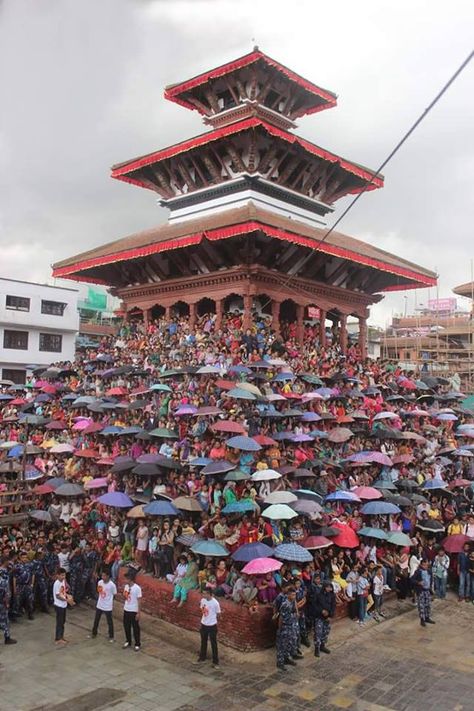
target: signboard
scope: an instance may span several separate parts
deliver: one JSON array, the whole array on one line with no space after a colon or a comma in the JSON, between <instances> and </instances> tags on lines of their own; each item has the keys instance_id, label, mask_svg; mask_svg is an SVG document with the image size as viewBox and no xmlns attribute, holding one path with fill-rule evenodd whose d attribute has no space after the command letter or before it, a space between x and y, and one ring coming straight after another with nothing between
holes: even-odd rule
<instances>
[{"instance_id":1,"label":"signboard","mask_svg":"<svg viewBox=\"0 0 474 711\"><path fill-rule=\"evenodd\" d=\"M428 300L428 310L433 311L440 312L438 311L450 312L454 312L457 307L457 298L444 298L442 299L432 299Z\"/></svg>"},{"instance_id":2,"label":"signboard","mask_svg":"<svg viewBox=\"0 0 474 711\"><path fill-rule=\"evenodd\" d=\"M88 308L99 311L106 310L107 304L107 295L103 292L95 289L91 287L88 288L87 302Z\"/></svg>"},{"instance_id":3,"label":"signboard","mask_svg":"<svg viewBox=\"0 0 474 711\"><path fill-rule=\"evenodd\" d=\"M310 306L308 306L308 318L313 319L319 319L320 317L320 309L316 307Z\"/></svg>"}]
</instances>

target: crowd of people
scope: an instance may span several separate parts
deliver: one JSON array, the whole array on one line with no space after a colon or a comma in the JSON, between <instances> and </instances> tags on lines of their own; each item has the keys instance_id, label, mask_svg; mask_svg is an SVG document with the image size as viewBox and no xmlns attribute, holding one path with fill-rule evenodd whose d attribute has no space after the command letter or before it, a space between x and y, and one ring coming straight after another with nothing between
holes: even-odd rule
<instances>
[{"instance_id":1,"label":"crowd of people","mask_svg":"<svg viewBox=\"0 0 474 711\"><path fill-rule=\"evenodd\" d=\"M343 354L337 345L319 346L316 329L307 324L303 346L297 345L294 324L282 324L281 333L274 333L264 315L255 314L252 328L243 333L241 314L227 313L217 331L213 315L204 315L192 329L186 317L124 323L117 336L104 338L95 348L78 352L75 361L36 370L23 386L0 381L0 622L7 644L12 642L9 623L55 606L59 618L58 643L62 638L60 607L99 599L103 585L118 587L122 566L133 579L137 572L169 583L170 605L185 606L191 589L201 591L206 600L226 599L253 612L260 605L271 606L277 631L277 666L294 665L313 632L315 654L327 653L330 622L339 607L362 626L368 619L383 620L385 594L417 600L421 626L431 623L431 596L445 597L450 586L462 601L474 602L474 414L462 405L464 397L448 380L407 372L387 361L362 359L356 345ZM127 614L126 640L129 645L137 621ZM91 635L97 635L98 613ZM205 631L212 644L215 632ZM111 631L112 614L105 614Z\"/></svg>"}]
</instances>

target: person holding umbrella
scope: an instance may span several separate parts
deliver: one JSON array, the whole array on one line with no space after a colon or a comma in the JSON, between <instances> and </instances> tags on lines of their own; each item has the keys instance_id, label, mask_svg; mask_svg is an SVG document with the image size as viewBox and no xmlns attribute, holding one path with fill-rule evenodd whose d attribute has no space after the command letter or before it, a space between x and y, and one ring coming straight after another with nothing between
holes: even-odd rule
<instances>
[{"instance_id":1,"label":"person holding umbrella","mask_svg":"<svg viewBox=\"0 0 474 711\"><path fill-rule=\"evenodd\" d=\"M316 596L314 614L315 618L314 625L314 646L315 644L314 656L319 657L321 652L328 654L331 653L327 646L327 642L329 638L330 630L330 618L334 616L336 605L336 598L331 581L325 581L320 592Z\"/></svg>"},{"instance_id":2,"label":"person holding umbrella","mask_svg":"<svg viewBox=\"0 0 474 711\"><path fill-rule=\"evenodd\" d=\"M429 562L427 559L423 559L420 564L413 577L416 594L421 626L425 627L426 623L435 624L435 623L431 618L431 596L433 592L433 582L431 570L429 568Z\"/></svg>"}]
</instances>

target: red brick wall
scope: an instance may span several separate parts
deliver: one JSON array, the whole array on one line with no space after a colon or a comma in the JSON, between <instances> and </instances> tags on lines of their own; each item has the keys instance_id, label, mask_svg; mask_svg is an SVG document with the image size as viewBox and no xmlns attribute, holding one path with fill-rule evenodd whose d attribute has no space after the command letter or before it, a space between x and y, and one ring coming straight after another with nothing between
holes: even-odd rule
<instances>
[{"instance_id":1,"label":"red brick wall","mask_svg":"<svg viewBox=\"0 0 474 711\"><path fill-rule=\"evenodd\" d=\"M250 613L248 609L222 598L218 598L222 612L219 621L219 642L242 651L255 651L270 647L274 644L276 627L272 619L272 610L264 606L258 606L256 613ZM137 583L141 586L143 595L141 606L143 611L177 626L193 631L199 631L201 616L199 606L201 595L198 591L190 591L186 603L179 609L176 604L171 605L173 586L166 582L160 581L149 576L137 575ZM125 582L122 569L120 573L119 592Z\"/></svg>"}]
</instances>

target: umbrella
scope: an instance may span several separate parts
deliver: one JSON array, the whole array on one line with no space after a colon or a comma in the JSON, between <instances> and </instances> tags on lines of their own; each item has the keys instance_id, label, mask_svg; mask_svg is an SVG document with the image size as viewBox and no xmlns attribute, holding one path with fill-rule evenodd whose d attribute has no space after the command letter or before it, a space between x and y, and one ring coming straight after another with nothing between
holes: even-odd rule
<instances>
[{"instance_id":1,"label":"umbrella","mask_svg":"<svg viewBox=\"0 0 474 711\"><path fill-rule=\"evenodd\" d=\"M298 499L297 501L290 504L293 509L299 514L311 516L318 516L322 513L323 509L321 505L317 501L306 499Z\"/></svg>"},{"instance_id":2,"label":"umbrella","mask_svg":"<svg viewBox=\"0 0 474 711\"><path fill-rule=\"evenodd\" d=\"M51 485L47 483L43 483L43 484L36 485L33 490L34 493L41 495L46 495L51 493L55 490L54 489Z\"/></svg>"},{"instance_id":3,"label":"umbrella","mask_svg":"<svg viewBox=\"0 0 474 711\"><path fill-rule=\"evenodd\" d=\"M206 466L209 464L211 464L213 460L207 457L196 457L188 461L189 465L190 466L195 467ZM138 457L140 458L136 461L140 461L141 457ZM149 455L144 455L147 456L151 456Z\"/></svg>"},{"instance_id":4,"label":"umbrella","mask_svg":"<svg viewBox=\"0 0 474 711\"><path fill-rule=\"evenodd\" d=\"M234 469L226 474L223 480L227 482L229 481L233 481L237 482L246 480L250 478L250 474L238 469Z\"/></svg>"},{"instance_id":5,"label":"umbrella","mask_svg":"<svg viewBox=\"0 0 474 711\"><path fill-rule=\"evenodd\" d=\"M472 482L466 479L460 478L458 478L451 482L450 485L453 488L460 487L462 488L470 486Z\"/></svg>"},{"instance_id":6,"label":"umbrella","mask_svg":"<svg viewBox=\"0 0 474 711\"><path fill-rule=\"evenodd\" d=\"M396 413L388 411L384 411L375 415L374 419L372 420L377 421L385 419L398 419L399 415Z\"/></svg>"},{"instance_id":7,"label":"umbrella","mask_svg":"<svg viewBox=\"0 0 474 711\"><path fill-rule=\"evenodd\" d=\"M303 467L304 468L299 468L291 472L293 477L296 478L315 478L316 476L312 471L308 469Z\"/></svg>"},{"instance_id":8,"label":"umbrella","mask_svg":"<svg viewBox=\"0 0 474 711\"><path fill-rule=\"evenodd\" d=\"M99 477L101 478L97 478L90 480L89 480L84 484L84 488L88 490L94 489L103 488L108 486L108 481L106 477Z\"/></svg>"},{"instance_id":9,"label":"umbrella","mask_svg":"<svg viewBox=\"0 0 474 711\"><path fill-rule=\"evenodd\" d=\"M405 547L409 547L413 545L413 544L409 536L401 532L390 532L387 537L387 543L398 546Z\"/></svg>"},{"instance_id":10,"label":"umbrella","mask_svg":"<svg viewBox=\"0 0 474 711\"><path fill-rule=\"evenodd\" d=\"M204 475L216 475L226 473L236 468L236 465L227 461L223 460L219 460L205 466L200 472Z\"/></svg>"},{"instance_id":11,"label":"umbrella","mask_svg":"<svg viewBox=\"0 0 474 711\"><path fill-rule=\"evenodd\" d=\"M330 494L325 497L325 501L337 501L356 502L360 502L359 497L355 493L351 491L342 490L338 490Z\"/></svg>"},{"instance_id":12,"label":"umbrella","mask_svg":"<svg viewBox=\"0 0 474 711\"><path fill-rule=\"evenodd\" d=\"M361 513L364 515L389 515L401 513L401 511L399 507L391 503L383 501L370 501L364 505L361 509Z\"/></svg>"},{"instance_id":13,"label":"umbrella","mask_svg":"<svg viewBox=\"0 0 474 711\"><path fill-rule=\"evenodd\" d=\"M225 557L229 555L229 552L226 547L219 543L213 540L209 539L196 542L190 549L196 554L205 556L210 557Z\"/></svg>"},{"instance_id":14,"label":"umbrella","mask_svg":"<svg viewBox=\"0 0 474 711\"><path fill-rule=\"evenodd\" d=\"M456 534L447 536L442 542L442 545L447 552L452 553L459 553L463 550L465 543L471 543L474 541L467 536L463 534Z\"/></svg>"},{"instance_id":15,"label":"umbrella","mask_svg":"<svg viewBox=\"0 0 474 711\"><path fill-rule=\"evenodd\" d=\"M339 529L334 526L324 526L324 525L319 527L314 531L315 535L327 537L333 537L339 534Z\"/></svg>"},{"instance_id":16,"label":"umbrella","mask_svg":"<svg viewBox=\"0 0 474 711\"><path fill-rule=\"evenodd\" d=\"M181 405L174 413L175 416L182 416L195 415L197 411L197 407L190 405Z\"/></svg>"},{"instance_id":17,"label":"umbrella","mask_svg":"<svg viewBox=\"0 0 474 711\"><path fill-rule=\"evenodd\" d=\"M124 431L122 427L118 426L111 425L111 426L104 427L101 432L102 437L103 436L107 436L120 434Z\"/></svg>"},{"instance_id":18,"label":"umbrella","mask_svg":"<svg viewBox=\"0 0 474 711\"><path fill-rule=\"evenodd\" d=\"M269 518L273 520L289 520L298 516L298 513L291 508L285 504L272 504L262 512L262 516Z\"/></svg>"},{"instance_id":19,"label":"umbrella","mask_svg":"<svg viewBox=\"0 0 474 711\"><path fill-rule=\"evenodd\" d=\"M265 469L263 470L258 470L252 474L250 478L254 481L268 481L281 478L281 474L273 469Z\"/></svg>"},{"instance_id":20,"label":"umbrella","mask_svg":"<svg viewBox=\"0 0 474 711\"><path fill-rule=\"evenodd\" d=\"M154 476L159 475L160 471L157 465L152 463L142 463L144 464L139 464L133 467L132 472L138 476Z\"/></svg>"},{"instance_id":21,"label":"umbrella","mask_svg":"<svg viewBox=\"0 0 474 711\"><path fill-rule=\"evenodd\" d=\"M412 506L412 501L407 497L395 494L395 495L387 493L385 497L389 502L398 506Z\"/></svg>"},{"instance_id":22,"label":"umbrella","mask_svg":"<svg viewBox=\"0 0 474 711\"><path fill-rule=\"evenodd\" d=\"M248 499L247 500L243 500L232 502L228 504L222 509L222 513L226 515L229 514L239 514L254 511L256 507L255 503L252 500Z\"/></svg>"},{"instance_id":23,"label":"umbrella","mask_svg":"<svg viewBox=\"0 0 474 711\"><path fill-rule=\"evenodd\" d=\"M328 440L334 443L342 443L347 441L353 436L353 432L347 428L342 427L338 427L330 431L328 435Z\"/></svg>"},{"instance_id":24,"label":"umbrella","mask_svg":"<svg viewBox=\"0 0 474 711\"><path fill-rule=\"evenodd\" d=\"M311 550L326 548L332 545L332 541L324 536L320 536L312 535L305 539L302 544L306 549Z\"/></svg>"},{"instance_id":25,"label":"umbrella","mask_svg":"<svg viewBox=\"0 0 474 711\"><path fill-rule=\"evenodd\" d=\"M219 408L214 406L204 406L197 409L195 415L200 416L209 416L218 415L222 414L223 411Z\"/></svg>"},{"instance_id":26,"label":"umbrella","mask_svg":"<svg viewBox=\"0 0 474 711\"><path fill-rule=\"evenodd\" d=\"M181 543L183 545L187 547L191 547L198 542L202 540L202 537L197 534L183 534L175 539L177 543Z\"/></svg>"},{"instance_id":27,"label":"umbrella","mask_svg":"<svg viewBox=\"0 0 474 711\"><path fill-rule=\"evenodd\" d=\"M295 543L284 543L277 546L274 551L275 557L281 560L284 560L301 563L311 562L313 558L312 554L304 547Z\"/></svg>"},{"instance_id":28,"label":"umbrella","mask_svg":"<svg viewBox=\"0 0 474 711\"><path fill-rule=\"evenodd\" d=\"M229 447L244 451L255 452L261 450L262 447L252 438L247 436L234 436L226 441L226 445Z\"/></svg>"},{"instance_id":29,"label":"umbrella","mask_svg":"<svg viewBox=\"0 0 474 711\"><path fill-rule=\"evenodd\" d=\"M306 489L298 489L293 492L298 496L298 499L304 499L317 502L318 503L322 503L323 497L319 493Z\"/></svg>"},{"instance_id":30,"label":"umbrella","mask_svg":"<svg viewBox=\"0 0 474 711\"><path fill-rule=\"evenodd\" d=\"M223 432L239 434L245 434L246 431L242 424L232 420L221 420L211 425L211 429L217 432Z\"/></svg>"},{"instance_id":31,"label":"umbrella","mask_svg":"<svg viewBox=\"0 0 474 711\"><path fill-rule=\"evenodd\" d=\"M50 421L45 427L46 430L62 430L67 429L67 426L65 422L59 421Z\"/></svg>"},{"instance_id":32,"label":"umbrella","mask_svg":"<svg viewBox=\"0 0 474 711\"><path fill-rule=\"evenodd\" d=\"M372 487L364 486L358 486L352 490L360 499L367 500L373 500L382 498L382 494L381 494L380 490L376 489Z\"/></svg>"},{"instance_id":33,"label":"umbrella","mask_svg":"<svg viewBox=\"0 0 474 711\"><path fill-rule=\"evenodd\" d=\"M63 483L55 489L55 495L60 496L72 497L81 496L85 494L84 488L78 484L70 483ZM49 483L51 484L51 480Z\"/></svg>"},{"instance_id":34,"label":"umbrella","mask_svg":"<svg viewBox=\"0 0 474 711\"><path fill-rule=\"evenodd\" d=\"M333 527L339 530L332 542L339 547L344 548L354 548L358 547L359 543L359 539L355 531L346 524L343 524L338 522L334 522L332 526Z\"/></svg>"},{"instance_id":35,"label":"umbrella","mask_svg":"<svg viewBox=\"0 0 474 711\"><path fill-rule=\"evenodd\" d=\"M418 488L419 484L415 480L411 479L403 478L402 479L398 479L395 483L397 487L403 489L412 490Z\"/></svg>"},{"instance_id":36,"label":"umbrella","mask_svg":"<svg viewBox=\"0 0 474 711\"><path fill-rule=\"evenodd\" d=\"M237 389L245 390L255 395L260 398L263 397L262 393L259 388L255 385L247 382L240 382Z\"/></svg>"},{"instance_id":37,"label":"umbrella","mask_svg":"<svg viewBox=\"0 0 474 711\"><path fill-rule=\"evenodd\" d=\"M99 503L103 504L107 506L118 508L128 508L133 506L133 501L125 493L116 491L104 494L98 498Z\"/></svg>"},{"instance_id":38,"label":"umbrella","mask_svg":"<svg viewBox=\"0 0 474 711\"><path fill-rule=\"evenodd\" d=\"M376 489L389 490L395 491L398 489L397 488L394 483L390 480L384 479L379 479L371 485Z\"/></svg>"},{"instance_id":39,"label":"umbrella","mask_svg":"<svg viewBox=\"0 0 474 711\"><path fill-rule=\"evenodd\" d=\"M128 511L127 513L127 517L130 518L137 518L135 519L145 518L144 510L143 509L143 505L139 505L135 506Z\"/></svg>"},{"instance_id":40,"label":"umbrella","mask_svg":"<svg viewBox=\"0 0 474 711\"><path fill-rule=\"evenodd\" d=\"M83 430L84 434L90 434L102 431L104 429L104 425L102 423L94 422L90 422Z\"/></svg>"},{"instance_id":41,"label":"umbrella","mask_svg":"<svg viewBox=\"0 0 474 711\"><path fill-rule=\"evenodd\" d=\"M131 470L135 467L136 463L132 458L126 458L122 460L115 461L111 469L111 473L120 473Z\"/></svg>"},{"instance_id":42,"label":"umbrella","mask_svg":"<svg viewBox=\"0 0 474 711\"><path fill-rule=\"evenodd\" d=\"M264 504L291 504L298 501L298 499L296 495L288 491L276 491L270 493L264 500Z\"/></svg>"},{"instance_id":43,"label":"umbrella","mask_svg":"<svg viewBox=\"0 0 474 711\"><path fill-rule=\"evenodd\" d=\"M54 477L50 479L49 478L47 482L46 483L55 490L60 486L66 483L64 478L60 477Z\"/></svg>"},{"instance_id":44,"label":"umbrella","mask_svg":"<svg viewBox=\"0 0 474 711\"><path fill-rule=\"evenodd\" d=\"M198 501L198 500L191 496L181 496L174 499L173 503L175 507L181 510L191 512L198 512L202 513L203 511L202 507Z\"/></svg>"},{"instance_id":45,"label":"umbrella","mask_svg":"<svg viewBox=\"0 0 474 711\"><path fill-rule=\"evenodd\" d=\"M24 451L24 449L23 445L15 445L15 446L11 448L8 452L8 457L12 458L16 458L22 456Z\"/></svg>"},{"instance_id":46,"label":"umbrella","mask_svg":"<svg viewBox=\"0 0 474 711\"><path fill-rule=\"evenodd\" d=\"M261 558L265 557L269 558L273 556L273 548L260 542L255 542L242 545L231 555L234 561L247 563L257 558Z\"/></svg>"},{"instance_id":47,"label":"umbrella","mask_svg":"<svg viewBox=\"0 0 474 711\"><path fill-rule=\"evenodd\" d=\"M433 479L425 481L421 488L424 490L429 490L444 489L448 487L448 483L438 477L433 478Z\"/></svg>"},{"instance_id":48,"label":"umbrella","mask_svg":"<svg viewBox=\"0 0 474 711\"><path fill-rule=\"evenodd\" d=\"M172 393L172 388L165 384L159 383L151 386L150 389L152 391L159 391Z\"/></svg>"},{"instance_id":49,"label":"umbrella","mask_svg":"<svg viewBox=\"0 0 474 711\"><path fill-rule=\"evenodd\" d=\"M252 400L256 400L257 398L255 394L241 388L233 388L227 392L228 396L234 399Z\"/></svg>"},{"instance_id":50,"label":"umbrella","mask_svg":"<svg viewBox=\"0 0 474 711\"><path fill-rule=\"evenodd\" d=\"M173 439L177 439L178 437L177 433L171 429L162 427L163 428L156 428L150 431L149 434L156 437Z\"/></svg>"},{"instance_id":51,"label":"umbrella","mask_svg":"<svg viewBox=\"0 0 474 711\"><path fill-rule=\"evenodd\" d=\"M202 366L197 369L196 374L204 374L202 375L209 374L223 374L225 373L225 369L220 368L219 366L211 365L205 365L207 366Z\"/></svg>"},{"instance_id":52,"label":"umbrella","mask_svg":"<svg viewBox=\"0 0 474 711\"><path fill-rule=\"evenodd\" d=\"M363 527L358 531L358 535L361 536L379 539L380 540L386 540L387 536L387 533L381 529L373 527Z\"/></svg>"},{"instance_id":53,"label":"umbrella","mask_svg":"<svg viewBox=\"0 0 474 711\"><path fill-rule=\"evenodd\" d=\"M39 521L50 523L53 521L51 514L47 511L45 510L32 510L34 511L30 511L28 515L32 518Z\"/></svg>"},{"instance_id":54,"label":"umbrella","mask_svg":"<svg viewBox=\"0 0 474 711\"><path fill-rule=\"evenodd\" d=\"M272 438L265 435L260 434L253 437L253 438L259 445L264 446L272 446L277 445L277 441Z\"/></svg>"},{"instance_id":55,"label":"umbrella","mask_svg":"<svg viewBox=\"0 0 474 711\"><path fill-rule=\"evenodd\" d=\"M445 527L439 522L435 520L431 519L427 519L417 523L416 527L423 531L433 533L439 533L445 530Z\"/></svg>"},{"instance_id":56,"label":"umbrella","mask_svg":"<svg viewBox=\"0 0 474 711\"><path fill-rule=\"evenodd\" d=\"M281 562L269 557L262 557L260 558L256 558L247 563L242 570L243 573L250 575L262 575L279 570L282 566Z\"/></svg>"},{"instance_id":57,"label":"umbrella","mask_svg":"<svg viewBox=\"0 0 474 711\"><path fill-rule=\"evenodd\" d=\"M155 500L147 504L143 509L145 515L152 516L175 516L179 514L178 509L172 503L168 501Z\"/></svg>"}]
</instances>

